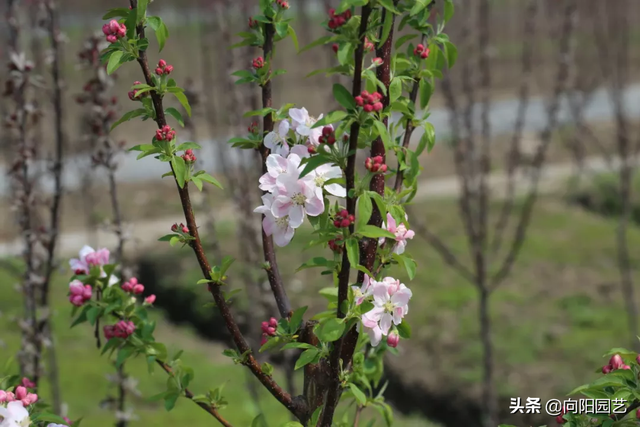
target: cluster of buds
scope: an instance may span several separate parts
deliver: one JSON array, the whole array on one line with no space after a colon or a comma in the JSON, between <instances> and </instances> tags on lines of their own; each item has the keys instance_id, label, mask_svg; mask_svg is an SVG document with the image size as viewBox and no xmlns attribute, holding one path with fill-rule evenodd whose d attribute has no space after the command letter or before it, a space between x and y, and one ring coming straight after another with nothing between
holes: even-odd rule
<instances>
[{"instance_id":1,"label":"cluster of buds","mask_svg":"<svg viewBox=\"0 0 640 427\"><path fill-rule=\"evenodd\" d=\"M247 129L250 134L252 134L257 135L259 132L258 126L258 122L257 121L253 121L248 127Z\"/></svg>"},{"instance_id":2,"label":"cluster of buds","mask_svg":"<svg viewBox=\"0 0 640 427\"><path fill-rule=\"evenodd\" d=\"M185 162L186 163L194 163L197 159L192 149L187 149L183 155L181 156Z\"/></svg>"},{"instance_id":3,"label":"cluster of buds","mask_svg":"<svg viewBox=\"0 0 640 427\"><path fill-rule=\"evenodd\" d=\"M329 9L329 16L330 18L328 22L328 27L333 30L334 30L346 24L352 16L350 9L346 11L341 14L335 15L335 9Z\"/></svg>"},{"instance_id":4,"label":"cluster of buds","mask_svg":"<svg viewBox=\"0 0 640 427\"><path fill-rule=\"evenodd\" d=\"M189 233L189 228L182 223L179 224L179 225L176 223L174 223L171 228L171 231L174 232L182 231L184 233Z\"/></svg>"},{"instance_id":5,"label":"cluster of buds","mask_svg":"<svg viewBox=\"0 0 640 427\"><path fill-rule=\"evenodd\" d=\"M344 228L349 227L355 220L355 216L350 214L345 208L337 213L333 222L335 227L340 228Z\"/></svg>"},{"instance_id":6,"label":"cluster of buds","mask_svg":"<svg viewBox=\"0 0 640 427\"><path fill-rule=\"evenodd\" d=\"M78 307L83 305L92 298L92 286L84 284L78 280L73 280L69 286L70 295L69 296L69 300L73 305Z\"/></svg>"},{"instance_id":7,"label":"cluster of buds","mask_svg":"<svg viewBox=\"0 0 640 427\"><path fill-rule=\"evenodd\" d=\"M602 368L602 373L606 374L619 369L628 370L632 368L625 364L623 359L619 354L615 354L610 358L609 363ZM637 357L637 362L640 363L640 354Z\"/></svg>"},{"instance_id":8,"label":"cluster of buds","mask_svg":"<svg viewBox=\"0 0 640 427\"><path fill-rule=\"evenodd\" d=\"M144 291L144 286L138 282L137 278L133 277L128 281L124 283L121 287L124 291L128 293L132 293L138 295L142 294Z\"/></svg>"},{"instance_id":9,"label":"cluster of buds","mask_svg":"<svg viewBox=\"0 0 640 427\"><path fill-rule=\"evenodd\" d=\"M135 100L139 100L141 98L137 98L136 96L138 92L138 89L133 88L132 91L129 91L128 94L129 99L133 101ZM135 81L133 84L133 86L139 85L142 84L140 81ZM148 93L144 92L141 96L142 97L148 96Z\"/></svg>"},{"instance_id":10,"label":"cluster of buds","mask_svg":"<svg viewBox=\"0 0 640 427\"><path fill-rule=\"evenodd\" d=\"M255 69L260 69L264 67L264 60L262 57L258 57L252 60L252 67Z\"/></svg>"},{"instance_id":11,"label":"cluster of buds","mask_svg":"<svg viewBox=\"0 0 640 427\"><path fill-rule=\"evenodd\" d=\"M110 43L114 43L119 39L125 37L126 33L126 26L117 22L116 20L112 20L108 23L103 25L102 30L103 34L106 36L106 40Z\"/></svg>"},{"instance_id":12,"label":"cluster of buds","mask_svg":"<svg viewBox=\"0 0 640 427\"><path fill-rule=\"evenodd\" d=\"M327 126L323 127L321 136L319 138L319 142L324 144L333 145L336 141L334 130L331 126Z\"/></svg>"},{"instance_id":13,"label":"cluster of buds","mask_svg":"<svg viewBox=\"0 0 640 427\"><path fill-rule=\"evenodd\" d=\"M0 390L0 403L7 403L15 401L21 401L24 407L28 406L37 402L38 398L37 394L29 393L25 386L18 386L15 390L15 392Z\"/></svg>"},{"instance_id":14,"label":"cluster of buds","mask_svg":"<svg viewBox=\"0 0 640 427\"><path fill-rule=\"evenodd\" d=\"M173 140L176 132L168 125L164 125L161 129L156 130L156 140L161 141L165 141L163 140L169 141Z\"/></svg>"},{"instance_id":15,"label":"cluster of buds","mask_svg":"<svg viewBox=\"0 0 640 427\"><path fill-rule=\"evenodd\" d=\"M115 337L125 339L132 335L136 328L135 324L131 321L122 320L113 325L108 325L103 328L104 335L107 340Z\"/></svg>"},{"instance_id":16,"label":"cluster of buds","mask_svg":"<svg viewBox=\"0 0 640 427\"><path fill-rule=\"evenodd\" d=\"M337 253L342 253L344 246L344 242L341 236L340 236L335 239L330 240L328 243L329 248L334 252Z\"/></svg>"},{"instance_id":17,"label":"cluster of buds","mask_svg":"<svg viewBox=\"0 0 640 427\"><path fill-rule=\"evenodd\" d=\"M248 22L248 24L251 29L255 29L258 25L258 21L253 19L252 17L249 17Z\"/></svg>"},{"instance_id":18,"label":"cluster of buds","mask_svg":"<svg viewBox=\"0 0 640 427\"><path fill-rule=\"evenodd\" d=\"M365 161L365 166L368 171L375 173L380 172L385 173L387 170L387 166L384 162L383 156L376 156L374 157L368 157Z\"/></svg>"},{"instance_id":19,"label":"cluster of buds","mask_svg":"<svg viewBox=\"0 0 640 427\"><path fill-rule=\"evenodd\" d=\"M419 44L415 47L413 52L415 56L419 56L423 59L427 59L428 58L430 53L430 49L421 44Z\"/></svg>"},{"instance_id":20,"label":"cluster of buds","mask_svg":"<svg viewBox=\"0 0 640 427\"><path fill-rule=\"evenodd\" d=\"M276 2L280 8L285 9L285 10L290 8L289 3L285 0L276 0Z\"/></svg>"},{"instance_id":21,"label":"cluster of buds","mask_svg":"<svg viewBox=\"0 0 640 427\"><path fill-rule=\"evenodd\" d=\"M161 59L160 59L155 70L155 73L160 76L163 75L168 75L173 71L173 67L172 65L168 65L165 60Z\"/></svg>"},{"instance_id":22,"label":"cluster of buds","mask_svg":"<svg viewBox=\"0 0 640 427\"><path fill-rule=\"evenodd\" d=\"M372 52L374 50L375 46L371 41L369 41L367 37L365 37L364 44L364 51L368 53L368 52Z\"/></svg>"},{"instance_id":23,"label":"cluster of buds","mask_svg":"<svg viewBox=\"0 0 640 427\"><path fill-rule=\"evenodd\" d=\"M276 336L276 331L278 324L277 319L271 317L268 322L264 320L261 324L262 333L261 346L267 342L269 336Z\"/></svg>"},{"instance_id":24,"label":"cluster of buds","mask_svg":"<svg viewBox=\"0 0 640 427\"><path fill-rule=\"evenodd\" d=\"M387 337L387 344L389 347L396 348L400 340L400 339L399 335L395 332L391 332Z\"/></svg>"},{"instance_id":25,"label":"cluster of buds","mask_svg":"<svg viewBox=\"0 0 640 427\"><path fill-rule=\"evenodd\" d=\"M369 112L375 111L379 111L383 109L383 105L381 101L382 100L382 96L379 92L375 92L371 94L367 91L363 90L360 95L355 97L356 105L363 107L364 111Z\"/></svg>"}]
</instances>

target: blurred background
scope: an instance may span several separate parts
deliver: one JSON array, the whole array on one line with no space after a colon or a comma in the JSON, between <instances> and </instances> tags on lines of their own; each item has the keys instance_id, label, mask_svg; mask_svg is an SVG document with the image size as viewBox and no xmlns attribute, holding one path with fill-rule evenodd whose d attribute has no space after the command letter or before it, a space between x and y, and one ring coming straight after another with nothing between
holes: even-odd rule
<instances>
[{"instance_id":1,"label":"blurred background","mask_svg":"<svg viewBox=\"0 0 640 427\"><path fill-rule=\"evenodd\" d=\"M419 264L415 279L410 282L401 268L393 272L414 290L410 314L413 338L400 343L397 356L389 354L382 383L388 382L385 397L395 411L395 426L481 426L482 413L495 413L501 422L525 426L556 422L544 414L510 414L510 398L562 398L573 388L596 378L611 347L637 348L640 217L636 156L640 141L640 25L640 2L633 0L455 0L456 12L445 31L458 48L458 62L439 79L428 108L437 139L434 149L420 154L420 187L409 208L409 221L416 235L406 250ZM68 261L84 245L109 248L156 298L157 339L185 352L183 358L197 372L193 387L199 393L222 385L230 405L222 412L234 425L247 426L261 412L277 426L289 415L246 372L221 353L231 342L202 284L192 251L174 248L156 240L184 219L173 181L160 178L167 166L148 157L139 161L126 148L149 142L155 131L155 123L132 121L108 132L112 122L140 104L126 97L134 81L143 79L138 66L128 63L109 78L93 59L106 9L127 5L104 1L59 0L53 10L48 1L4 1L0 54L6 63L19 50L35 65L22 108L37 113L20 134L9 71L0 72L6 95L0 107L7 126L0 136L0 366L18 366L25 323L21 288L50 265L50 309L42 314L51 324L43 339L47 355L42 395L55 402L60 412L91 426L113 425L116 418L130 425L210 425L209 417L182 399L171 413L149 397L163 390L164 374L148 375L142 359L119 373L97 351L89 325L69 329L71 307L67 299ZM179 140L199 142L198 163L223 183L225 191L212 188L193 195L202 235L214 263L229 254L239 259L230 272L231 287L240 290L231 306L255 349L260 341L260 322L278 314L260 266L259 216L251 212L259 203L255 153L229 148L228 139L247 136L251 120L242 114L261 105L257 89L234 85L233 71L249 68L260 52L255 48L228 49L256 9L253 1L154 0L148 13L162 17L169 29L169 40L160 55L152 36L149 54L151 66L162 58L175 67L172 76L185 89L194 113L189 119L178 103L171 104L185 116L185 128L177 128ZM337 108L330 87L342 78L311 72L338 64L330 44L298 54L290 38L278 45L276 64L288 72L274 80L275 107L291 102L317 116ZM303 262L329 249L316 247L305 250L312 231L305 228L279 254L281 272L295 306L309 305L309 314L325 310L317 291L332 284L316 270L295 271ZM327 10L338 1L292 0L290 11L301 47L326 34ZM276 376L299 392L302 380L290 367L295 355L264 358L278 367ZM47 257L53 229L52 204L60 199L56 258ZM56 147L64 147L60 193L55 184ZM125 411L117 409L118 388L128 390ZM15 166L28 157L29 172L20 178ZM414 132L412 146L417 146L423 131ZM29 257L41 260L33 267L24 267ZM366 410L365 420L378 413ZM25 258L24 244L33 249Z\"/></svg>"}]
</instances>

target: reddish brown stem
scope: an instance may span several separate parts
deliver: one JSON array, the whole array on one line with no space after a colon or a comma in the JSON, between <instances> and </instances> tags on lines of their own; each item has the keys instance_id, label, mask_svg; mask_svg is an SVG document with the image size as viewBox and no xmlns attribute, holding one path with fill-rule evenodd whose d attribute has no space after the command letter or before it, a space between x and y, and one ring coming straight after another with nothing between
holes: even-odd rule
<instances>
[{"instance_id":1,"label":"reddish brown stem","mask_svg":"<svg viewBox=\"0 0 640 427\"><path fill-rule=\"evenodd\" d=\"M195 254L204 278L211 281L209 289L224 321L240 354L244 355L243 362L273 396L298 418L302 420L307 418L307 409L306 404L303 400L294 399L274 381L272 377L263 372L260 365L251 353L251 349L241 332L220 289L220 284L211 280L211 267L206 257L198 232L198 228L191 204L188 184L181 188L176 179L176 184L189 233L192 238L190 244ZM149 91L156 111L156 123L159 129L166 125L166 121L163 108L162 99L155 91ZM138 61L148 84L153 86L153 82L149 68L145 51L139 51ZM144 25L139 25L136 30L139 37L144 38ZM137 0L129 0L132 8L137 8Z\"/></svg>"}]
</instances>

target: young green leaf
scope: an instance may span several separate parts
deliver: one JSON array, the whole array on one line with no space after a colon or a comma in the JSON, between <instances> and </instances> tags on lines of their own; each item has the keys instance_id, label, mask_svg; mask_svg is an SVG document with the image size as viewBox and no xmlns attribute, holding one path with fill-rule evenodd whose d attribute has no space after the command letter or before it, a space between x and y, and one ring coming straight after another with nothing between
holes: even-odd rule
<instances>
[{"instance_id":1,"label":"young green leaf","mask_svg":"<svg viewBox=\"0 0 640 427\"><path fill-rule=\"evenodd\" d=\"M452 43L448 41L447 41L443 43L443 44L447 61L448 67L451 68L453 67L457 59L458 54L457 47Z\"/></svg>"},{"instance_id":2,"label":"young green leaf","mask_svg":"<svg viewBox=\"0 0 640 427\"><path fill-rule=\"evenodd\" d=\"M352 393L360 405L366 405L367 401L367 398L365 394L353 383L349 383L349 388Z\"/></svg>"},{"instance_id":3,"label":"young green leaf","mask_svg":"<svg viewBox=\"0 0 640 427\"><path fill-rule=\"evenodd\" d=\"M160 17L155 16L147 17L147 22L152 29L154 30L159 47L159 51L161 52L165 46L166 40L169 36L168 29Z\"/></svg>"},{"instance_id":4,"label":"young green leaf","mask_svg":"<svg viewBox=\"0 0 640 427\"><path fill-rule=\"evenodd\" d=\"M301 179L319 166L323 164L330 163L331 159L325 156L319 154L310 158L304 165L305 166L298 178Z\"/></svg>"},{"instance_id":5,"label":"young green leaf","mask_svg":"<svg viewBox=\"0 0 640 427\"><path fill-rule=\"evenodd\" d=\"M355 101L352 95L344 86L339 83L335 83L333 86L333 93L334 97L338 102L342 106L347 109L354 109L356 106Z\"/></svg>"},{"instance_id":6,"label":"young green leaf","mask_svg":"<svg viewBox=\"0 0 640 427\"><path fill-rule=\"evenodd\" d=\"M388 231L373 225L365 225L355 231L365 237L372 238L388 238L392 239L396 237L394 234Z\"/></svg>"},{"instance_id":7,"label":"young green leaf","mask_svg":"<svg viewBox=\"0 0 640 427\"><path fill-rule=\"evenodd\" d=\"M389 91L390 98L390 102L392 103L399 98L402 94L402 82L399 78L395 78L391 81Z\"/></svg>"},{"instance_id":8,"label":"young green leaf","mask_svg":"<svg viewBox=\"0 0 640 427\"><path fill-rule=\"evenodd\" d=\"M392 148L391 143L390 137L387 129L383 122L376 120L373 123L380 136L382 140L386 150L390 150Z\"/></svg>"},{"instance_id":9,"label":"young green leaf","mask_svg":"<svg viewBox=\"0 0 640 427\"><path fill-rule=\"evenodd\" d=\"M433 92L433 89L428 79L424 78L420 80L419 86L420 104L420 108L423 109L428 105L430 99Z\"/></svg>"},{"instance_id":10,"label":"young green leaf","mask_svg":"<svg viewBox=\"0 0 640 427\"><path fill-rule=\"evenodd\" d=\"M176 97L183 107L187 113L190 118L191 116L191 108L189 104L188 100L186 96L183 92L173 92L174 96Z\"/></svg>"},{"instance_id":11,"label":"young green leaf","mask_svg":"<svg viewBox=\"0 0 640 427\"><path fill-rule=\"evenodd\" d=\"M176 151L183 151L189 149L193 149L200 150L201 148L202 147L198 144L194 142L185 142L181 144L176 148Z\"/></svg>"},{"instance_id":12,"label":"young green leaf","mask_svg":"<svg viewBox=\"0 0 640 427\"><path fill-rule=\"evenodd\" d=\"M333 41L338 37L334 36L324 36L317 39L309 44L305 46L300 50L299 49L298 54L300 54L317 46L323 45L329 43Z\"/></svg>"},{"instance_id":13,"label":"young green leaf","mask_svg":"<svg viewBox=\"0 0 640 427\"><path fill-rule=\"evenodd\" d=\"M386 42L393 27L394 20L393 13L392 13L388 11L384 11L384 18L382 32L379 43L379 45L381 45Z\"/></svg>"},{"instance_id":14,"label":"young green leaf","mask_svg":"<svg viewBox=\"0 0 640 427\"><path fill-rule=\"evenodd\" d=\"M349 115L346 112L341 110L337 110L329 113L321 119L316 122L311 128L316 128L337 122L343 119Z\"/></svg>"},{"instance_id":15,"label":"young green leaf","mask_svg":"<svg viewBox=\"0 0 640 427\"><path fill-rule=\"evenodd\" d=\"M220 189L224 189L220 182L210 175L206 173L201 173L203 174L197 174L197 177L203 181L207 182L214 185Z\"/></svg>"},{"instance_id":16,"label":"young green leaf","mask_svg":"<svg viewBox=\"0 0 640 427\"><path fill-rule=\"evenodd\" d=\"M404 339L408 339L411 338L411 328L409 324L408 324L405 319L401 324L397 326L399 336Z\"/></svg>"},{"instance_id":17,"label":"young green leaf","mask_svg":"<svg viewBox=\"0 0 640 427\"><path fill-rule=\"evenodd\" d=\"M297 53L299 50L299 45L297 36L294 29L291 25L288 25L287 31L291 38L294 44Z\"/></svg>"},{"instance_id":18,"label":"young green leaf","mask_svg":"<svg viewBox=\"0 0 640 427\"><path fill-rule=\"evenodd\" d=\"M453 0L445 0L444 9L444 19L445 23L449 21L452 17L454 13L454 5Z\"/></svg>"},{"instance_id":19,"label":"young green leaf","mask_svg":"<svg viewBox=\"0 0 640 427\"><path fill-rule=\"evenodd\" d=\"M107 66L107 74L110 75L114 72L122 65L121 60L123 55L123 51L115 51L110 55L109 60Z\"/></svg>"},{"instance_id":20,"label":"young green leaf","mask_svg":"<svg viewBox=\"0 0 640 427\"><path fill-rule=\"evenodd\" d=\"M177 182L180 188L184 188L186 181L186 176L188 172L184 159L178 156L174 156L171 161L172 168L174 172Z\"/></svg>"},{"instance_id":21,"label":"young green leaf","mask_svg":"<svg viewBox=\"0 0 640 427\"><path fill-rule=\"evenodd\" d=\"M425 122L423 126L424 126L424 132L420 140L417 148L414 155L419 156L424 150L426 147L428 152L431 152L435 144L435 131L434 127L431 123Z\"/></svg>"},{"instance_id":22,"label":"young green leaf","mask_svg":"<svg viewBox=\"0 0 640 427\"><path fill-rule=\"evenodd\" d=\"M318 354L319 350L315 348L305 350L300 356L296 362L295 365L294 370L298 370L300 368L312 362Z\"/></svg>"},{"instance_id":23,"label":"young green leaf","mask_svg":"<svg viewBox=\"0 0 640 427\"><path fill-rule=\"evenodd\" d=\"M359 249L358 240L352 237L346 240L345 245L347 252L348 258L351 265L354 266L359 265Z\"/></svg>"},{"instance_id":24,"label":"young green leaf","mask_svg":"<svg viewBox=\"0 0 640 427\"><path fill-rule=\"evenodd\" d=\"M307 308L307 305L296 310L291 317L291 318L289 322L289 332L291 333L295 333L300 326L305 312L306 312Z\"/></svg>"},{"instance_id":25,"label":"young green leaf","mask_svg":"<svg viewBox=\"0 0 640 427\"><path fill-rule=\"evenodd\" d=\"M165 110L165 113L170 115L175 118L182 127L184 127L184 120L181 113L175 108L174 107L170 107Z\"/></svg>"},{"instance_id":26,"label":"young green leaf","mask_svg":"<svg viewBox=\"0 0 640 427\"><path fill-rule=\"evenodd\" d=\"M341 338L343 334L346 327L345 322L340 320L336 318L331 318L317 326L316 335L321 341L332 342L336 341Z\"/></svg>"},{"instance_id":27,"label":"young green leaf","mask_svg":"<svg viewBox=\"0 0 640 427\"><path fill-rule=\"evenodd\" d=\"M356 232L365 226L366 226L371 216L373 207L369 195L365 193L358 198L358 205L357 203L358 210L356 214L356 222L355 226Z\"/></svg>"}]
</instances>

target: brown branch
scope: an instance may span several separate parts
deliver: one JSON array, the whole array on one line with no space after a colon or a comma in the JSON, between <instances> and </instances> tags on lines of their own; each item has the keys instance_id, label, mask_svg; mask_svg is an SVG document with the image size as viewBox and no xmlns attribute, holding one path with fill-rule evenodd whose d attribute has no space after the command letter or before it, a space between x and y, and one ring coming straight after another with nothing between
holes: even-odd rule
<instances>
[{"instance_id":1,"label":"brown branch","mask_svg":"<svg viewBox=\"0 0 640 427\"><path fill-rule=\"evenodd\" d=\"M490 287L494 289L507 277L522 247L535 202L537 198L538 188L542 165L545 159L546 151L551 140L552 133L557 124L560 101L560 97L565 90L566 81L568 77L570 51L572 34L574 29L573 15L576 9L576 1L572 0L565 5L560 40L559 54L560 58L552 99L548 109L548 119L547 124L541 135L541 143L536 153L533 163L534 170L531 180L528 194L523 204L522 213L515 232L515 236L510 247L509 251L497 273L491 279Z\"/></svg>"},{"instance_id":2,"label":"brown branch","mask_svg":"<svg viewBox=\"0 0 640 427\"><path fill-rule=\"evenodd\" d=\"M334 413L340 399L340 364L343 342L347 337L343 337L335 343L330 358L331 380L328 389L324 407L317 427L331 427ZM345 172L347 200L347 209L350 215L355 215L356 200L351 193L355 186L355 168L357 155L356 150L361 125L356 121L351 125L349 141L349 155ZM371 13L371 6L365 4L362 8L359 32L359 41L354 54L354 71L352 89L352 93L354 97L359 95L362 89L362 72L364 53L364 39L367 29L369 17ZM348 298L348 289L351 266L345 249L343 253L341 266L338 278L338 297L337 318L345 318L342 305ZM349 227L350 233L354 232L354 224Z\"/></svg>"},{"instance_id":3,"label":"brown branch","mask_svg":"<svg viewBox=\"0 0 640 427\"><path fill-rule=\"evenodd\" d=\"M265 261L268 265L266 269L270 285L276 301L281 317L286 318L290 317L292 313L290 301L286 293L277 263L275 249L272 236L267 236L263 228L262 233L263 250ZM264 24L265 41L263 47L263 56L271 68L274 43L273 39L275 32L274 24ZM262 108L272 107L272 86L270 78L262 87ZM274 129L273 114L266 114L263 119L263 137ZM262 154L263 173L267 173L266 161L270 151L263 143L260 148L261 156Z\"/></svg>"},{"instance_id":4,"label":"brown branch","mask_svg":"<svg viewBox=\"0 0 640 427\"><path fill-rule=\"evenodd\" d=\"M409 118L407 118L405 126L405 130L403 138L402 149L403 154L408 147L410 143L411 137L415 128L413 125L413 121ZM401 165L398 159L398 165L397 169L395 182L394 186L394 190L396 193L400 193L403 186L403 182L404 172L400 170ZM409 99L410 104L415 104L417 98L419 87L419 80L415 79L413 83L412 88ZM424 36L423 38L423 44L424 42Z\"/></svg>"},{"instance_id":5,"label":"brown branch","mask_svg":"<svg viewBox=\"0 0 640 427\"><path fill-rule=\"evenodd\" d=\"M306 419L307 415L306 403L298 399L293 399L291 395L281 388L272 377L263 373L260 365L251 353L251 349L241 332L221 291L220 284L211 280L211 267L206 257L198 232L198 228L191 203L188 185L180 188L176 179L176 184L189 233L193 239L190 243L205 279L211 281L209 289L224 321L240 354L244 355L243 362L274 397L290 411L300 419ZM154 91L149 91L156 111L156 123L159 129L166 125L166 121L161 97ZM138 61L148 85L154 86L150 72L145 51L139 51ZM144 25L139 25L136 30L139 37L144 37ZM137 0L129 0L132 8L137 8Z\"/></svg>"},{"instance_id":6,"label":"brown branch","mask_svg":"<svg viewBox=\"0 0 640 427\"><path fill-rule=\"evenodd\" d=\"M232 425L221 416L218 411L214 406L206 404L206 403L193 400L194 395L189 389L185 388L183 392L185 397L193 402L214 417L221 424L226 427L232 427ZM157 364L168 374L173 377L174 374L170 366L164 362L156 359Z\"/></svg>"},{"instance_id":7,"label":"brown branch","mask_svg":"<svg viewBox=\"0 0 640 427\"><path fill-rule=\"evenodd\" d=\"M507 158L507 179L506 200L502 208L497 222L495 228L495 235L492 244L492 250L497 254L502 244L504 235L508 226L510 216L514 205L515 181L515 173L520 161L520 144L524 127L529 98L531 82L533 59L533 47L535 43L535 19L537 15L538 5L538 0L531 0L526 8L523 28L522 74L521 84L519 90L519 103L516 115L516 121L510 144L510 148Z\"/></svg>"}]
</instances>

